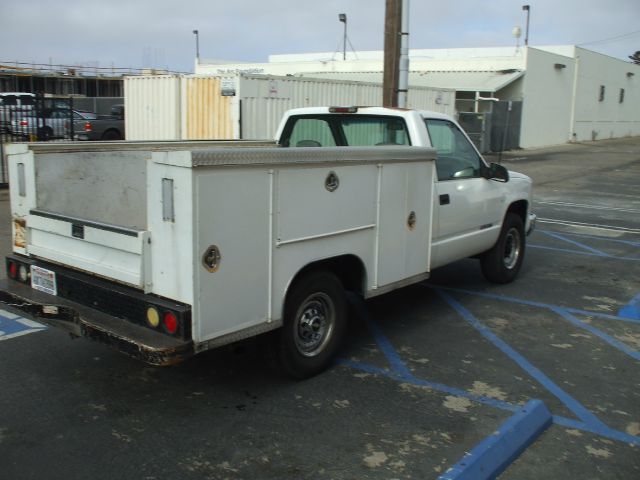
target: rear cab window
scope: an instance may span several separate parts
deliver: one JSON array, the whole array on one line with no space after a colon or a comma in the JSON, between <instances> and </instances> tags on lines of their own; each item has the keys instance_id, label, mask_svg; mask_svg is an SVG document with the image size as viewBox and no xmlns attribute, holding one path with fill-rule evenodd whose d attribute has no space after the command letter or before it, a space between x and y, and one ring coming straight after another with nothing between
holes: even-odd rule
<instances>
[{"instance_id":1,"label":"rear cab window","mask_svg":"<svg viewBox=\"0 0 640 480\"><path fill-rule=\"evenodd\" d=\"M411 141L404 119L390 116L358 115L323 115L316 116L306 116L292 117L283 131L282 145L288 147L362 146L411 145Z\"/></svg>"},{"instance_id":2,"label":"rear cab window","mask_svg":"<svg viewBox=\"0 0 640 480\"><path fill-rule=\"evenodd\" d=\"M367 116L357 117L353 117L345 116L340 122L347 146L370 146L393 145L410 145L409 137L404 120L391 117L371 117Z\"/></svg>"},{"instance_id":3,"label":"rear cab window","mask_svg":"<svg viewBox=\"0 0 640 480\"><path fill-rule=\"evenodd\" d=\"M288 146L293 147L316 147L337 146L328 121L322 119L312 118L299 118L294 120L294 124L289 137Z\"/></svg>"}]
</instances>

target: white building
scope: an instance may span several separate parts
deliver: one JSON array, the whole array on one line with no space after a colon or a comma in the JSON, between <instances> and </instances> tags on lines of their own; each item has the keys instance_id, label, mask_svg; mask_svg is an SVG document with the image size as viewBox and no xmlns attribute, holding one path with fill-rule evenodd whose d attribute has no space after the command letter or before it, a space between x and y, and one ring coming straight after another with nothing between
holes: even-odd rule
<instances>
[{"instance_id":1,"label":"white building","mask_svg":"<svg viewBox=\"0 0 640 480\"><path fill-rule=\"evenodd\" d=\"M580 141L640 135L640 66L574 46L548 46L544 47L515 47L410 50L410 86L456 89L456 109L463 121L467 112L479 113L478 117L494 118L484 126L492 125L486 139L496 151L496 143L513 147L531 148ZM219 75L243 73L353 80L382 83L383 52L349 53L345 61L337 54L326 53L270 56L268 63L233 63L202 60L196 67L196 74Z\"/></svg>"}]
</instances>

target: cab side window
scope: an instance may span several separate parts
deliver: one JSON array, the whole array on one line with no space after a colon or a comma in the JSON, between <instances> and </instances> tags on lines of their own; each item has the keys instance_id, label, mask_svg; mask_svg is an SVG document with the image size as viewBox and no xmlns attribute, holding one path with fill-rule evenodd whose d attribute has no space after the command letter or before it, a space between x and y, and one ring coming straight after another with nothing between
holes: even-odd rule
<instances>
[{"instance_id":1,"label":"cab side window","mask_svg":"<svg viewBox=\"0 0 640 480\"><path fill-rule=\"evenodd\" d=\"M456 125L446 120L432 119L425 119L432 146L437 150L436 168L439 181L480 177L481 173L481 168L483 161L464 134L459 129Z\"/></svg>"},{"instance_id":2,"label":"cab side window","mask_svg":"<svg viewBox=\"0 0 640 480\"><path fill-rule=\"evenodd\" d=\"M329 125L327 121L313 118L299 118L295 122L290 135L288 147L316 147L337 146Z\"/></svg>"}]
</instances>

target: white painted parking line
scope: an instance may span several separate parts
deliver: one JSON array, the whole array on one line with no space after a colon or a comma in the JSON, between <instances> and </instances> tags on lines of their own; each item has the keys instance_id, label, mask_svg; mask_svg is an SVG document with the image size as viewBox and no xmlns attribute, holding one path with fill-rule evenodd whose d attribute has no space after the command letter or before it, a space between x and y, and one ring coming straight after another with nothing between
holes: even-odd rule
<instances>
[{"instance_id":1,"label":"white painted parking line","mask_svg":"<svg viewBox=\"0 0 640 480\"><path fill-rule=\"evenodd\" d=\"M608 225L596 224L557 219L545 218L538 218L537 222L544 223L562 225L572 227L592 229L612 232L616 232L635 233L640 234L640 229L636 228L631 228Z\"/></svg>"},{"instance_id":2,"label":"white painted parking line","mask_svg":"<svg viewBox=\"0 0 640 480\"><path fill-rule=\"evenodd\" d=\"M16 317L15 321L29 328L33 328L37 329L46 328L43 324L21 317Z\"/></svg>"},{"instance_id":3,"label":"white painted parking line","mask_svg":"<svg viewBox=\"0 0 640 480\"><path fill-rule=\"evenodd\" d=\"M6 340L22 336L27 334L45 330L46 326L31 320L19 316L5 310L0 310L0 341Z\"/></svg>"},{"instance_id":4,"label":"white painted parking line","mask_svg":"<svg viewBox=\"0 0 640 480\"><path fill-rule=\"evenodd\" d=\"M585 209L589 209L611 211L625 212L632 213L640 213L640 210L636 209L623 208L589 204L581 204L568 202L548 201L534 201L535 204L550 205L555 206L572 207Z\"/></svg>"},{"instance_id":5,"label":"white painted parking line","mask_svg":"<svg viewBox=\"0 0 640 480\"><path fill-rule=\"evenodd\" d=\"M2 317L13 320L13 319L20 318L18 315L12 313L2 309L0 309L0 317Z\"/></svg>"},{"instance_id":6,"label":"white painted parking line","mask_svg":"<svg viewBox=\"0 0 640 480\"><path fill-rule=\"evenodd\" d=\"M22 336L44 330L46 329L46 327L42 327L38 329L28 329L16 332L9 334L4 334L4 332L0 332L0 341L8 340L14 338Z\"/></svg>"}]
</instances>

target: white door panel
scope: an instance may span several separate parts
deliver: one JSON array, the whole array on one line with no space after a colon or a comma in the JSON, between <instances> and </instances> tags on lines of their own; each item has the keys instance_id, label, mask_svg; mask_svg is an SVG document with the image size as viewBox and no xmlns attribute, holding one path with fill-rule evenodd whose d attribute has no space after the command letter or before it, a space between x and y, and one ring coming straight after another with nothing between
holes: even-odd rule
<instances>
[{"instance_id":1,"label":"white door panel","mask_svg":"<svg viewBox=\"0 0 640 480\"><path fill-rule=\"evenodd\" d=\"M460 259L477 254L491 247L497 238L505 209L506 192L502 184L482 177L483 173L488 168L469 139L454 122L441 119L425 119L431 142L438 154L436 161L438 179L434 193L434 228L432 258L432 268Z\"/></svg>"},{"instance_id":2,"label":"white door panel","mask_svg":"<svg viewBox=\"0 0 640 480\"><path fill-rule=\"evenodd\" d=\"M437 214L437 220L433 239L432 268L463 258L477 254L491 247L497 238L502 220L502 213L505 208L506 197L500 184L483 178L469 179L437 182L434 203Z\"/></svg>"}]
</instances>

